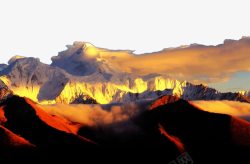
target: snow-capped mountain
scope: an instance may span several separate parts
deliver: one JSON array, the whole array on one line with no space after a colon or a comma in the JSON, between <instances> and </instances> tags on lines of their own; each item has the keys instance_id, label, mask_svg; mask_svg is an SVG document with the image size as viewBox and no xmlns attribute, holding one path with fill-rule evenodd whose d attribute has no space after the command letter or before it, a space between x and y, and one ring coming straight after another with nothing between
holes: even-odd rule
<instances>
[{"instance_id":1,"label":"snow-capped mountain","mask_svg":"<svg viewBox=\"0 0 250 164\"><path fill-rule=\"evenodd\" d=\"M55 68L45 64L41 63L39 59L35 58L16 58L15 60L12 58L9 63L8 67L2 71L1 70L1 75L0 79L16 94L22 96L28 97L35 101L39 102L45 99L48 101L52 100L58 95L53 95L61 90L68 80L65 76L62 70Z\"/></svg>"},{"instance_id":2,"label":"snow-capped mountain","mask_svg":"<svg viewBox=\"0 0 250 164\"><path fill-rule=\"evenodd\" d=\"M131 58L138 58L129 51L115 51L94 47L92 44L84 42L76 42L72 45L68 46L68 49L58 54L58 56L52 57L52 64L48 65L40 62L38 58L29 58L18 56L11 58L8 66L4 66L0 74L0 78L15 94L29 98L37 102L46 104L51 103L99 103L103 104L119 102L138 101L143 100L154 99L162 95L175 95L181 97L186 100L233 100L246 102L250 102L247 94L233 93L220 93L214 89L201 85L195 85L186 81L181 81L170 78L167 74L157 74L149 70L145 71L139 70L132 66L124 65L124 61L129 62Z\"/></svg>"},{"instance_id":3,"label":"snow-capped mountain","mask_svg":"<svg viewBox=\"0 0 250 164\"><path fill-rule=\"evenodd\" d=\"M225 92L227 93L221 93L216 90L212 88L210 88L201 84L200 85L196 85L186 82L184 86L183 84L180 89L176 92L176 88L170 89L161 90L153 91L146 91L142 93L138 94L139 93L129 93L123 97L123 102L136 101L151 99L155 99L161 96L166 95L174 95L179 97L185 100L231 100L233 101L248 102L249 104L250 100L249 95L243 95L239 93Z\"/></svg>"},{"instance_id":4,"label":"snow-capped mountain","mask_svg":"<svg viewBox=\"0 0 250 164\"><path fill-rule=\"evenodd\" d=\"M240 91L239 93L244 96L249 97L250 97L250 91Z\"/></svg>"}]
</instances>

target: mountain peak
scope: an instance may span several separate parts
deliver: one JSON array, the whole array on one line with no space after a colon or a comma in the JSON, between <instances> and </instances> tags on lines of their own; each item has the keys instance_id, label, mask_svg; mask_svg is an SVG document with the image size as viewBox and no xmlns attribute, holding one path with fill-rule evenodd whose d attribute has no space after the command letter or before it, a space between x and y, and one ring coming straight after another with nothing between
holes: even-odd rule
<instances>
[{"instance_id":1,"label":"mountain peak","mask_svg":"<svg viewBox=\"0 0 250 164\"><path fill-rule=\"evenodd\" d=\"M55 66L65 70L68 73L72 75L80 76L84 76L92 74L96 72L99 67L95 60L99 55L99 49L90 43L86 42L74 42L73 45L69 45L67 46L67 50L61 52L56 56L52 57L52 66Z\"/></svg>"},{"instance_id":2,"label":"mountain peak","mask_svg":"<svg viewBox=\"0 0 250 164\"><path fill-rule=\"evenodd\" d=\"M8 62L8 64L11 64L20 59L26 58L27 57L16 55L12 57Z\"/></svg>"},{"instance_id":3,"label":"mountain peak","mask_svg":"<svg viewBox=\"0 0 250 164\"><path fill-rule=\"evenodd\" d=\"M96 47L94 45L88 42L83 42L84 45L82 46L85 48L92 47Z\"/></svg>"},{"instance_id":4,"label":"mountain peak","mask_svg":"<svg viewBox=\"0 0 250 164\"><path fill-rule=\"evenodd\" d=\"M85 44L84 42L83 48L84 54L88 57L96 57L99 53L98 47L97 49L94 45L93 45L90 43L86 42Z\"/></svg>"},{"instance_id":5,"label":"mountain peak","mask_svg":"<svg viewBox=\"0 0 250 164\"><path fill-rule=\"evenodd\" d=\"M166 95L164 96L163 96L159 98L154 102L153 103L150 107L149 109L152 110L160 106L173 103L177 102L177 101L181 99L177 96L167 95Z\"/></svg>"}]
</instances>

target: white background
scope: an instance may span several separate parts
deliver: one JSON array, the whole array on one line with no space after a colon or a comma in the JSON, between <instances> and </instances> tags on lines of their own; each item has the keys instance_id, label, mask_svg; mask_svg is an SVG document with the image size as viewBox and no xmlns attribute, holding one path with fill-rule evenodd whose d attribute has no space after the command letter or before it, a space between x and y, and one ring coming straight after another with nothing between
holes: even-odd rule
<instances>
[{"instance_id":1,"label":"white background","mask_svg":"<svg viewBox=\"0 0 250 164\"><path fill-rule=\"evenodd\" d=\"M39 57L43 62L50 63L51 56L57 55L58 51L64 50L66 44L71 44L75 41L87 41L92 43L97 46L112 49L127 49L136 50L136 53L140 53L157 51L163 48L172 47L193 43L197 43L211 45L222 43L224 39L238 39L243 36L250 36L250 6L249 1L239 0L143 0L91 0L87 1L83 0L0 0L0 63L6 63L11 56L16 55L30 56Z\"/></svg>"}]
</instances>

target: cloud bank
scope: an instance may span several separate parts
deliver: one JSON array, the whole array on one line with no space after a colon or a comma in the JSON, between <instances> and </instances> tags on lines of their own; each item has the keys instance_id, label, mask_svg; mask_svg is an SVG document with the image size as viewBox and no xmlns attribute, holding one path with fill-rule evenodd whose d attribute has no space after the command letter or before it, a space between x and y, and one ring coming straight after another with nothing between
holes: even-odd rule
<instances>
[{"instance_id":1,"label":"cloud bank","mask_svg":"<svg viewBox=\"0 0 250 164\"><path fill-rule=\"evenodd\" d=\"M102 125L100 126L126 121L137 114L141 111L143 111L143 108L140 108L138 104L132 103L128 104L118 105L85 105L81 104L77 105L57 104L53 105L39 105L42 109L51 114L54 115L60 116L69 120L76 123L79 123L86 126L97 126Z\"/></svg>"},{"instance_id":2,"label":"cloud bank","mask_svg":"<svg viewBox=\"0 0 250 164\"><path fill-rule=\"evenodd\" d=\"M242 71L250 71L250 60L249 56L250 52L250 38L244 37L239 40L225 40L224 43L216 46L208 46L193 44L189 46L185 46L177 48L162 49L162 51L146 54L135 55L128 51L119 51L103 50L99 52L100 57L114 69L123 72L145 75L148 74L157 73L167 75L173 78L185 80L198 83L207 83L222 82L226 81L235 73Z\"/></svg>"},{"instance_id":3,"label":"cloud bank","mask_svg":"<svg viewBox=\"0 0 250 164\"><path fill-rule=\"evenodd\" d=\"M217 113L228 114L234 116L240 117L249 121L250 121L250 104L248 103L244 103L233 101L192 101L193 104L206 111L211 112Z\"/></svg>"},{"instance_id":4,"label":"cloud bank","mask_svg":"<svg viewBox=\"0 0 250 164\"><path fill-rule=\"evenodd\" d=\"M142 102L140 103L119 104L113 105L92 105L84 104L70 105L66 104L44 105L39 105L41 108L50 114L59 116L64 118L72 122L78 123L84 126L103 126L110 125L118 123L127 122L126 127L131 126L133 127L133 124L130 119L138 115L142 112L148 109L151 102ZM203 110L214 113L228 114L233 116L240 117L246 120L250 121L250 104L233 101L192 101L191 103ZM122 125L118 127L123 127Z\"/></svg>"}]
</instances>

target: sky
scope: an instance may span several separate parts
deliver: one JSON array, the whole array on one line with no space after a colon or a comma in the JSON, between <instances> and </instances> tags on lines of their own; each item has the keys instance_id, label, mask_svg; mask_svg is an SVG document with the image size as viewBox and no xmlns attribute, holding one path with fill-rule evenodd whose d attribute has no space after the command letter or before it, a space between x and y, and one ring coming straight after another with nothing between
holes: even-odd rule
<instances>
[{"instance_id":1,"label":"sky","mask_svg":"<svg viewBox=\"0 0 250 164\"><path fill-rule=\"evenodd\" d=\"M187 1L181 0L149 0L145 1L137 0L36 0L0 0L0 59L1 63L6 63L12 55L34 56L39 58L46 63L51 63L50 58L65 49L65 45L71 44L75 41L87 41L99 47L103 47L111 49L127 49L136 50L136 53L140 53L158 51L164 48L195 43L210 45L215 45L223 42L224 39L238 39L244 36L250 36L250 26L249 17L250 13L249 6L249 1L245 0L191 0Z\"/></svg>"},{"instance_id":2,"label":"sky","mask_svg":"<svg viewBox=\"0 0 250 164\"><path fill-rule=\"evenodd\" d=\"M250 13L248 0L191 0L187 1L183 0L148 0L144 1L140 0L21 0L0 0L0 63L7 63L10 58L15 55L29 56L38 57L43 63L51 63L50 57L57 55L59 51L66 49L65 45L71 44L75 41L86 41L91 43L98 47L102 47L110 49L125 49L134 50L138 54L159 51L165 48L196 43L208 45L216 45L222 43L224 39L238 39L244 36L250 36L250 26L249 17Z\"/></svg>"},{"instance_id":3,"label":"sky","mask_svg":"<svg viewBox=\"0 0 250 164\"><path fill-rule=\"evenodd\" d=\"M213 87L219 89L219 90L224 92L231 91L244 91L250 90L250 72L245 72L247 71L242 72L240 71L236 73L232 75L232 76L228 81L213 83L209 84L210 87Z\"/></svg>"}]
</instances>

